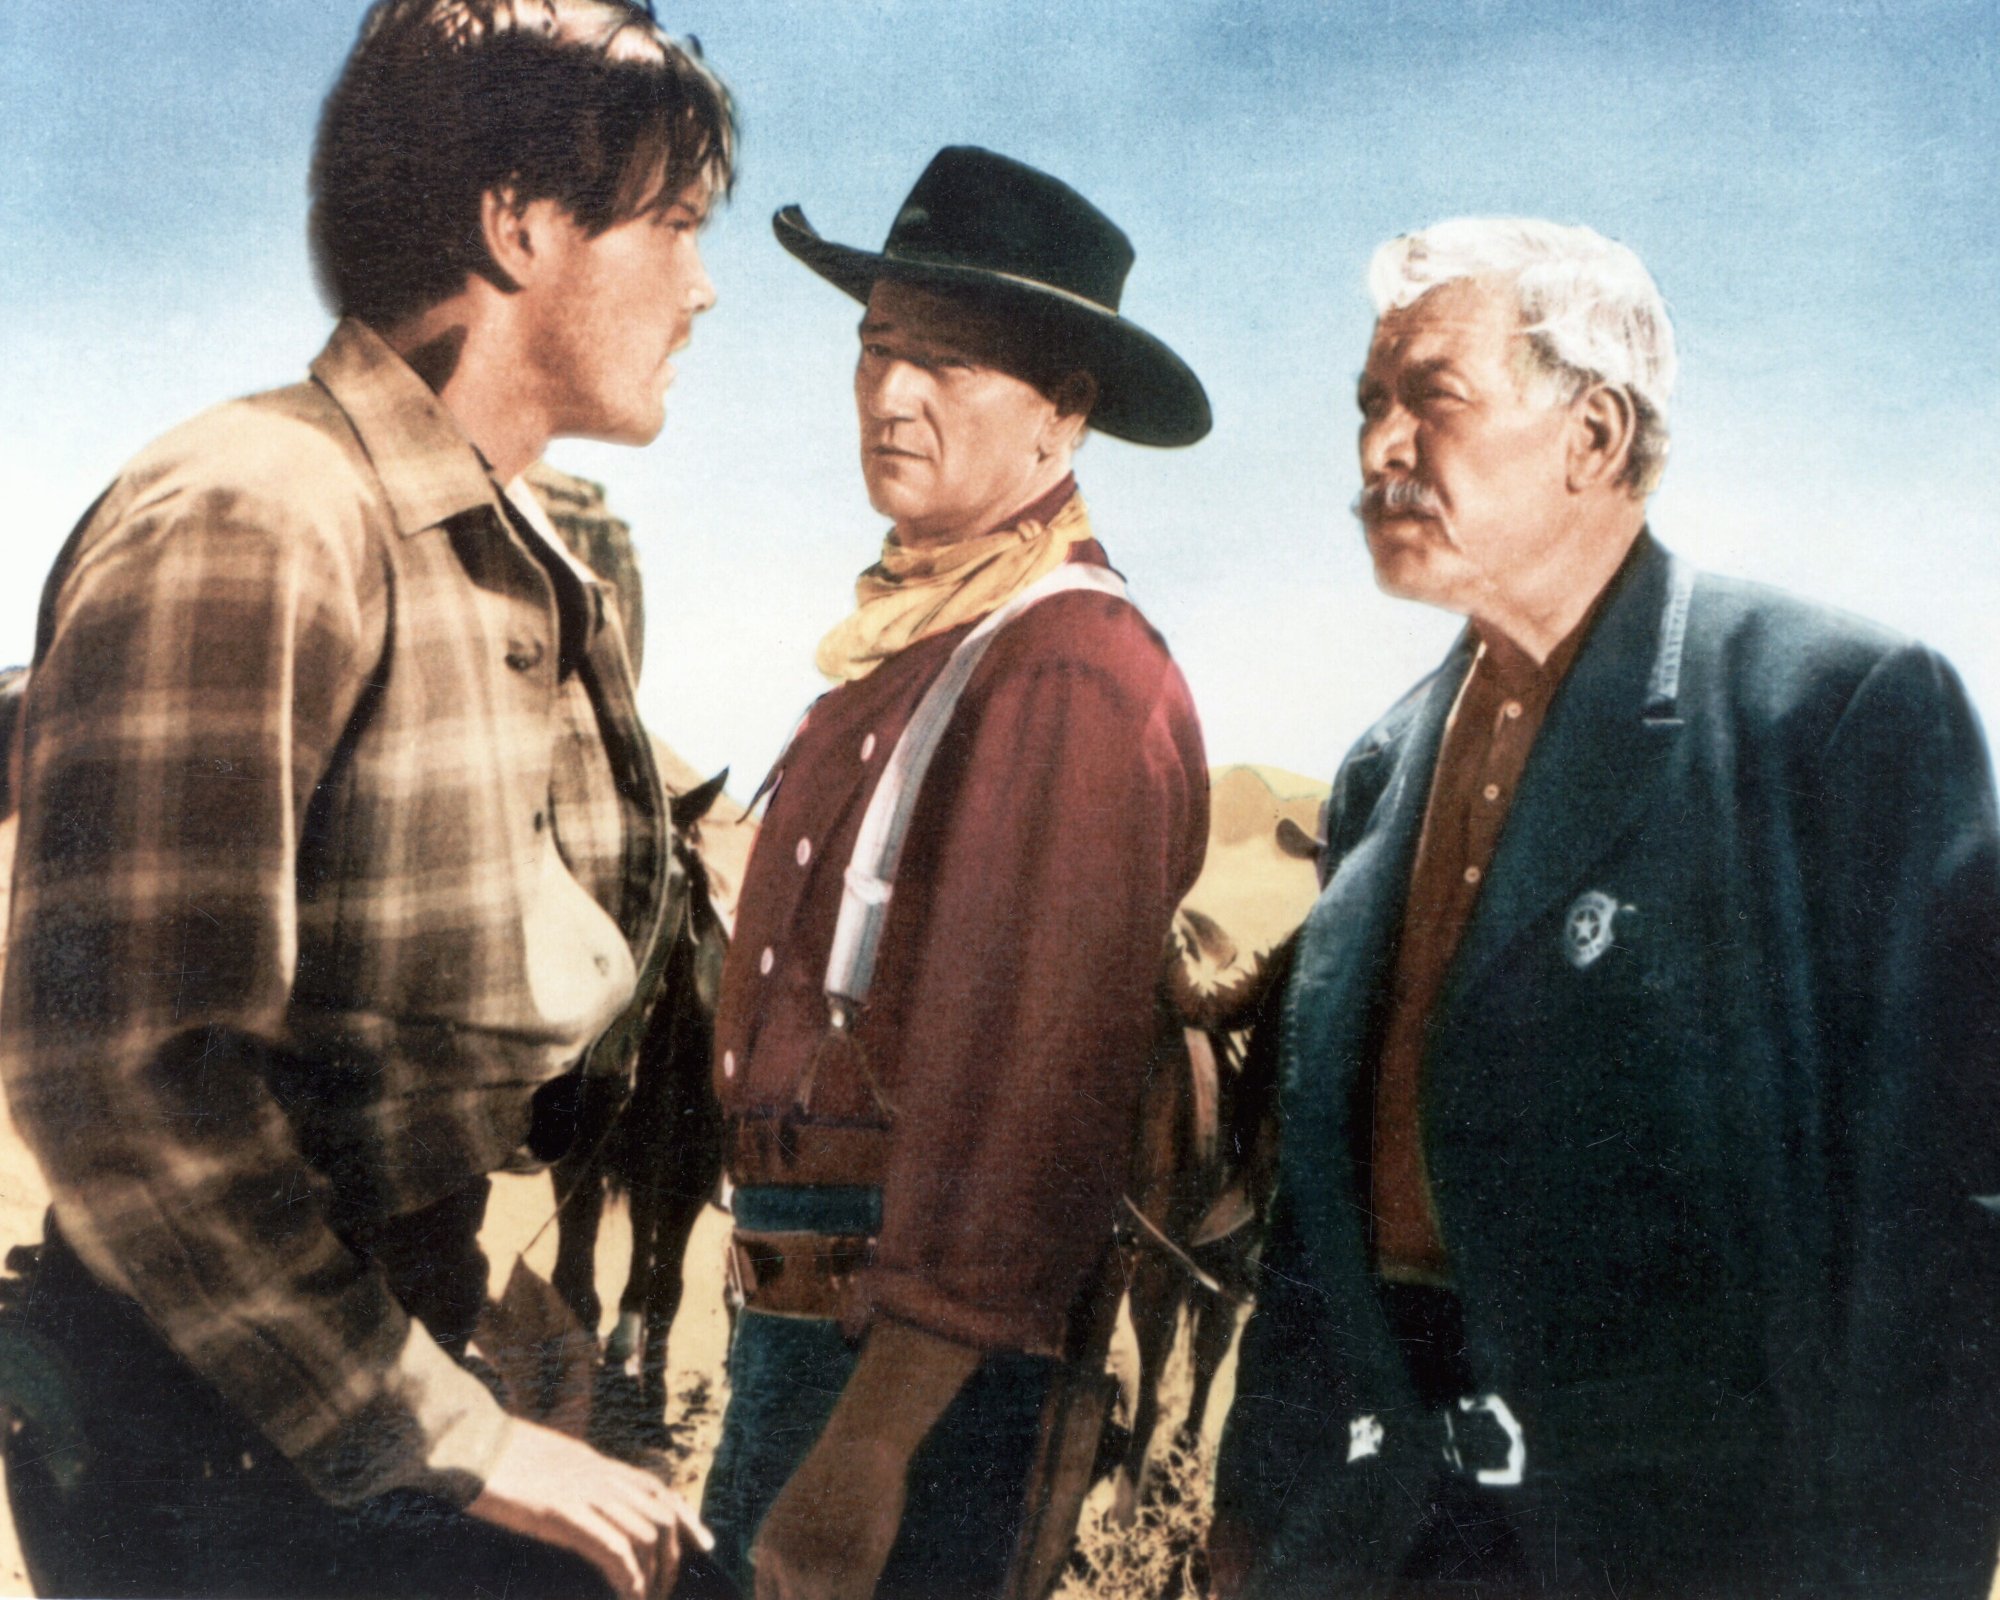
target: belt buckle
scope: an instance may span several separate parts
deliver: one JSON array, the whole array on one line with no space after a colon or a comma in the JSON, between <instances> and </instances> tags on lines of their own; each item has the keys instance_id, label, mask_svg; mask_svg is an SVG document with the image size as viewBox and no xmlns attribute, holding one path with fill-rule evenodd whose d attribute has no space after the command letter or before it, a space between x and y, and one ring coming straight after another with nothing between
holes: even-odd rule
<instances>
[{"instance_id":1,"label":"belt buckle","mask_svg":"<svg viewBox=\"0 0 2000 1600\"><path fill-rule=\"evenodd\" d=\"M1495 1421L1506 1436L1508 1447L1504 1467L1473 1469L1472 1475L1479 1484L1491 1487L1513 1487L1523 1483L1527 1455L1524 1432L1505 1400L1498 1393L1490 1392L1481 1396L1462 1396L1457 1403L1457 1412L1467 1416L1486 1414ZM1462 1472L1467 1470L1459 1444L1452 1413L1443 1412L1446 1436L1444 1457L1455 1470Z\"/></svg>"}]
</instances>

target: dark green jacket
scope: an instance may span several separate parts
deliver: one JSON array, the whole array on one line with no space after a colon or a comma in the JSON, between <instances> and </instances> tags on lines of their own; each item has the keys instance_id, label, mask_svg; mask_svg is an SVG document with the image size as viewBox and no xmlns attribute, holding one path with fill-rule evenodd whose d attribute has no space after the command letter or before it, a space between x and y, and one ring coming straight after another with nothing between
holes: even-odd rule
<instances>
[{"instance_id":1,"label":"dark green jacket","mask_svg":"<svg viewBox=\"0 0 2000 1600\"><path fill-rule=\"evenodd\" d=\"M1752 585L1696 575L1642 534L1544 724L1430 1029L1425 1060L1425 1147L1480 1388L1503 1395L1526 1436L1526 1481L1501 1493L1544 1580L1574 1592L1984 1594L2000 1533L2000 1221L1988 1197L2000 1195L2000 845L1988 752L1957 678L1935 654L1869 626ZM1319 1593L1344 1572L1362 1593L1396 1571L1434 1459L1373 1292L1364 1234L1365 1102L1415 847L1445 717L1471 660L1469 638L1349 754L1329 802L1325 888L1306 925L1285 1009L1282 1189L1218 1471L1218 1504L1265 1536L1264 1593ZM1382 1448L1349 1464L1350 1420L1366 1413L1384 1427ZM1610 944L1592 954L1591 907L1610 908Z\"/></svg>"}]
</instances>

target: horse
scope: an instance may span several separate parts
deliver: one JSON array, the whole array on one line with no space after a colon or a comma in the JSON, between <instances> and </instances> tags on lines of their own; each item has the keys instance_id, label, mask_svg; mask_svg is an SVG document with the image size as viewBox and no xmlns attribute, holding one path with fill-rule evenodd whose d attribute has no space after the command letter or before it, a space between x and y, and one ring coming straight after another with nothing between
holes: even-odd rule
<instances>
[{"instance_id":1,"label":"horse","mask_svg":"<svg viewBox=\"0 0 2000 1600\"><path fill-rule=\"evenodd\" d=\"M1162 1008L1162 1040L1142 1103L1133 1176L1122 1221L1127 1308L1137 1346L1138 1372L1131 1427L1109 1461L1115 1485L1111 1517L1129 1527L1146 1492L1166 1403L1165 1373L1183 1317L1187 1323L1192 1382L1185 1412L1173 1438L1176 1446L1191 1450L1199 1440L1214 1381L1254 1295L1256 1260L1276 1171L1276 1027L1264 1025L1282 995L1290 945L1261 958L1225 988L1197 993L1181 977L1200 936L1183 910L1171 937Z\"/></svg>"},{"instance_id":2,"label":"horse","mask_svg":"<svg viewBox=\"0 0 2000 1600\"><path fill-rule=\"evenodd\" d=\"M726 771L671 801L675 879L654 999L644 1014L629 1098L616 1077L592 1084L579 1124L588 1131L553 1169L557 1195L558 1252L551 1283L585 1330L595 1332L603 1312L595 1281L595 1250L605 1197L612 1190L628 1196L632 1223L632 1255L616 1321L604 1349L606 1372L637 1383L634 1419L643 1443L664 1443L666 1345L683 1293L682 1261L689 1236L705 1204L718 1196L724 1154L722 1115L712 1087L712 1024L727 936L700 847L702 824L721 793Z\"/></svg>"},{"instance_id":3,"label":"horse","mask_svg":"<svg viewBox=\"0 0 2000 1600\"><path fill-rule=\"evenodd\" d=\"M1278 1019L1292 952L1291 934L1310 903L1318 841L1283 810L1309 803L1276 801L1264 774L1238 768L1217 778L1217 820L1204 880L1176 913L1161 984L1159 1045L1144 1093L1124 1223L1126 1300L1139 1358L1130 1435L1107 1437L1103 1458L1115 1482L1110 1517L1130 1527L1146 1492L1166 1403L1164 1374L1183 1318L1188 1327L1191 1392L1174 1443L1191 1451L1200 1439L1213 1385L1255 1292L1256 1263L1277 1169ZM1235 912L1250 936L1275 942L1251 952L1197 903L1242 907L1245 872L1236 852L1272 849L1298 871L1279 868L1282 889L1266 888L1269 868L1257 875L1258 917Z\"/></svg>"},{"instance_id":4,"label":"horse","mask_svg":"<svg viewBox=\"0 0 2000 1600\"><path fill-rule=\"evenodd\" d=\"M712 814L727 772L706 782L657 739L654 755L669 791L674 840L668 918L658 957L640 984L655 997L636 1019L637 1044L626 1031L598 1046L609 1057L635 1059L629 1097L621 1073L585 1076L575 1111L571 1153L555 1165L558 1249L551 1285L594 1343L602 1309L595 1282L595 1248L607 1190L627 1195L632 1215L632 1256L616 1322L603 1350L606 1376L633 1381L638 1393L619 1396L611 1409L637 1426L644 1442L656 1442L664 1427L666 1342L682 1294L682 1255L701 1208L717 1193L722 1167L722 1124L710 1084L712 1026L729 919L751 828ZM524 475L560 538L610 589L636 682L642 667L645 621L642 573L629 525L609 511L602 486L538 462Z\"/></svg>"}]
</instances>

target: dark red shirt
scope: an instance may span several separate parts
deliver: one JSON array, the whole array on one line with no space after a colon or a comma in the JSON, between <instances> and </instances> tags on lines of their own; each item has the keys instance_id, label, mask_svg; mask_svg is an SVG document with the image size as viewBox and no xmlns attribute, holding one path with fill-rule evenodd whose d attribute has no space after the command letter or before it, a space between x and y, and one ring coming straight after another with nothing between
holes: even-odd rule
<instances>
[{"instance_id":1,"label":"dark red shirt","mask_svg":"<svg viewBox=\"0 0 2000 1600\"><path fill-rule=\"evenodd\" d=\"M747 874L717 1017L717 1087L732 1124L731 1177L738 1184L873 1184L884 1192L878 1259L860 1284L868 1308L980 1348L1057 1352L1067 1311L1102 1252L1126 1177L1137 1098L1155 1029L1153 1001L1172 913L1200 870L1207 834L1206 760L1191 697L1163 642L1130 604L1095 592L1066 592L1036 604L997 636L969 685L923 784L883 935L873 990L855 1031L859 1052L820 1054L828 1030L823 978L846 865L869 797L908 718L966 629L927 638L816 703L785 754ZM786 1117L816 1057L809 1114ZM1101 549L1085 542L1070 559L1104 562Z\"/></svg>"}]
</instances>

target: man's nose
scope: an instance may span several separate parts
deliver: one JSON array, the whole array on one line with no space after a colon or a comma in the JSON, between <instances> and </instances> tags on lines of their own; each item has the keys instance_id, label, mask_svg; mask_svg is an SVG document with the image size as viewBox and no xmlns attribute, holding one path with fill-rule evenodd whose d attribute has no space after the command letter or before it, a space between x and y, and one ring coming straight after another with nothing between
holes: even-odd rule
<instances>
[{"instance_id":1,"label":"man's nose","mask_svg":"<svg viewBox=\"0 0 2000 1600\"><path fill-rule=\"evenodd\" d=\"M1414 418L1401 404L1390 403L1381 413L1363 421L1359 434L1359 455L1364 482L1371 481L1389 472L1410 473L1416 469Z\"/></svg>"},{"instance_id":2,"label":"man's nose","mask_svg":"<svg viewBox=\"0 0 2000 1600\"><path fill-rule=\"evenodd\" d=\"M689 288L689 306L692 314L699 314L712 308L716 303L717 295L704 261L697 248L694 263L694 276Z\"/></svg>"},{"instance_id":3,"label":"man's nose","mask_svg":"<svg viewBox=\"0 0 2000 1600\"><path fill-rule=\"evenodd\" d=\"M864 400L870 415L877 420L891 420L914 416L916 409L915 392L919 374L913 363L896 359L874 362L872 374L864 368Z\"/></svg>"}]
</instances>

